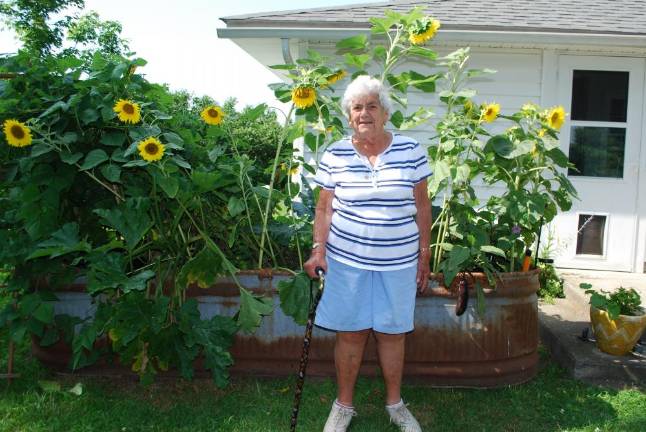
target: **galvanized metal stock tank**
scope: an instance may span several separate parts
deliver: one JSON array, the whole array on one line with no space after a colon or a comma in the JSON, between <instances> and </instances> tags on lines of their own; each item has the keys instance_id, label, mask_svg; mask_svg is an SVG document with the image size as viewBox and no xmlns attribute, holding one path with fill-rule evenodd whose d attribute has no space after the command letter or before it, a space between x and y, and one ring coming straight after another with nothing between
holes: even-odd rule
<instances>
[{"instance_id":1,"label":"galvanized metal stock tank","mask_svg":"<svg viewBox=\"0 0 646 432\"><path fill-rule=\"evenodd\" d=\"M415 330L407 336L405 378L438 386L494 387L525 382L536 375L538 363L538 322L537 297L539 269L527 272L500 274L495 289L491 289L482 275L474 275L485 287L486 310L482 318L477 315L475 307L475 291L471 289L469 306L464 314L458 318L454 313L455 299L454 291L443 286L441 281L431 281L425 294L417 297L415 315ZM257 332L251 335L239 334L232 349L235 362L232 373L261 375L288 375L297 372L301 352L304 329L282 313L276 289L279 281L287 279L287 274L275 273L242 272L239 277L241 284L257 293L272 297L275 305L274 315L265 318ZM218 284L205 290L197 288L191 289L189 294L197 298L203 319L216 314L233 315L238 309L238 288L231 279L222 278ZM308 370L308 376L334 376L333 350L334 333L315 328L311 346ZM375 343L372 337L367 347L361 372L364 376L379 374ZM468 276L471 288L474 281L472 276Z\"/></svg>"},{"instance_id":2,"label":"galvanized metal stock tank","mask_svg":"<svg viewBox=\"0 0 646 432\"><path fill-rule=\"evenodd\" d=\"M483 275L475 276L485 286L486 310L483 317L478 316L475 309L475 291L470 290L471 300L466 312L460 318L455 315L455 296L452 289L445 288L440 280L431 281L425 294L416 298L415 330L407 336L405 378L437 386L492 387L521 383L530 379L537 373L538 357L538 314L537 310L538 270L528 272L500 274L495 289L489 288ZM295 374L298 370L304 332L304 328L282 313L277 288L279 282L288 278L286 273L244 271L237 276L242 285L256 293L271 297L275 306L274 314L264 318L260 327L254 334L238 334L231 351L235 361L231 373L270 376ZM239 289L231 278L222 278L212 287L205 289L191 286L186 294L197 299L202 319L208 319L215 315L233 316L239 308ZM334 333L315 328L309 356L308 376L335 376L333 357ZM59 301L54 304L56 314L68 314L85 318L94 315L95 306L82 286L75 286L72 292L58 292ZM60 344L50 347L33 346L34 355L47 364L63 368L69 361L71 349ZM361 373L365 375L379 375L375 343L372 337L367 346ZM468 276L469 285L473 286L473 278Z\"/></svg>"}]
</instances>

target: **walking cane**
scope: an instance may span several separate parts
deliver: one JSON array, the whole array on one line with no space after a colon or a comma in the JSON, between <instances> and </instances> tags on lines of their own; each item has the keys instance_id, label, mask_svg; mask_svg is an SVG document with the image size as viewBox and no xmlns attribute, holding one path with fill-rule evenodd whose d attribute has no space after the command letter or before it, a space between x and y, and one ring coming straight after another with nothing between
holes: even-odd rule
<instances>
[{"instance_id":1,"label":"walking cane","mask_svg":"<svg viewBox=\"0 0 646 432\"><path fill-rule=\"evenodd\" d=\"M303 347L296 386L292 411L290 432L295 432L303 388L306 369L308 361L311 338L316 310L324 289L324 283L325 271L320 267L316 267L315 272L319 278L319 288L315 296L309 312L303 343Z\"/></svg>"}]
</instances>

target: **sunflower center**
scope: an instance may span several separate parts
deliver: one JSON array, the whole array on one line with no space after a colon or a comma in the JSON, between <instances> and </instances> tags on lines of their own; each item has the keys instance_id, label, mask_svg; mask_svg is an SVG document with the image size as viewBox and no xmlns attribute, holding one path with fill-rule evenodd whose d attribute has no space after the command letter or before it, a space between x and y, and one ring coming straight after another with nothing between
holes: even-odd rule
<instances>
[{"instance_id":1,"label":"sunflower center","mask_svg":"<svg viewBox=\"0 0 646 432\"><path fill-rule=\"evenodd\" d=\"M150 155L154 155L157 154L158 150L158 146L154 143L148 143L147 145L146 143L145 149L146 153Z\"/></svg>"},{"instance_id":2,"label":"sunflower center","mask_svg":"<svg viewBox=\"0 0 646 432\"><path fill-rule=\"evenodd\" d=\"M311 90L308 88L299 88L296 93L297 97L302 98L302 99L309 98Z\"/></svg>"},{"instance_id":3,"label":"sunflower center","mask_svg":"<svg viewBox=\"0 0 646 432\"><path fill-rule=\"evenodd\" d=\"M553 113L551 119L552 123L556 123L557 122L559 117L558 113L554 112L556 113Z\"/></svg>"},{"instance_id":4,"label":"sunflower center","mask_svg":"<svg viewBox=\"0 0 646 432\"><path fill-rule=\"evenodd\" d=\"M133 114L135 111L133 105L127 103L123 105L123 111L128 114Z\"/></svg>"},{"instance_id":5,"label":"sunflower center","mask_svg":"<svg viewBox=\"0 0 646 432\"><path fill-rule=\"evenodd\" d=\"M208 114L210 117L217 118L219 115L218 111L216 109L212 108L208 110Z\"/></svg>"},{"instance_id":6,"label":"sunflower center","mask_svg":"<svg viewBox=\"0 0 646 432\"><path fill-rule=\"evenodd\" d=\"M493 110L494 109L490 108L486 110L486 115L489 116L493 115Z\"/></svg>"},{"instance_id":7,"label":"sunflower center","mask_svg":"<svg viewBox=\"0 0 646 432\"><path fill-rule=\"evenodd\" d=\"M23 129L23 128L18 125L13 125L11 128L11 134L17 139L21 139L25 137L25 133Z\"/></svg>"}]
</instances>

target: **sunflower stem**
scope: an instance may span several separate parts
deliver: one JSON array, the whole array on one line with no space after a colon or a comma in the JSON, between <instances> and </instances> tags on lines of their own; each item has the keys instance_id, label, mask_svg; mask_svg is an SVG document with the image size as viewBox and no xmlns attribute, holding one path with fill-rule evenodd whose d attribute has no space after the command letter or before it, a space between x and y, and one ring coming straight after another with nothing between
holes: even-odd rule
<instances>
[{"instance_id":1,"label":"sunflower stem","mask_svg":"<svg viewBox=\"0 0 646 432\"><path fill-rule=\"evenodd\" d=\"M263 221L261 233L261 239L258 263L258 268L262 268L265 237L267 239L268 243L270 243L267 228L268 219L271 208L271 200L274 182L283 142L287 137L288 126L295 106L293 102L286 117L284 126L277 147L271 174L265 211L263 215Z\"/></svg>"}]
</instances>

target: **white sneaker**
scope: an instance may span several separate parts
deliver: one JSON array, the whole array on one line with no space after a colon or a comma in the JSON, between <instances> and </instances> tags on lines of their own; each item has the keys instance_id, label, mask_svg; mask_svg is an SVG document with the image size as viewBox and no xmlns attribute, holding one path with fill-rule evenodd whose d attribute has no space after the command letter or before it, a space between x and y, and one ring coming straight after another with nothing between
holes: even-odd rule
<instances>
[{"instance_id":1,"label":"white sneaker","mask_svg":"<svg viewBox=\"0 0 646 432\"><path fill-rule=\"evenodd\" d=\"M423 432L418 422L407 408L403 401L401 401L397 404L392 406L386 406L386 410L390 417L391 422L398 426L402 432Z\"/></svg>"},{"instance_id":2,"label":"white sneaker","mask_svg":"<svg viewBox=\"0 0 646 432\"><path fill-rule=\"evenodd\" d=\"M356 416L356 411L352 408L345 407L340 405L335 401L332 406L332 408L323 430L323 432L345 432L351 421L353 416Z\"/></svg>"}]
</instances>

